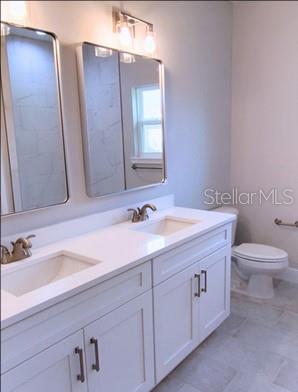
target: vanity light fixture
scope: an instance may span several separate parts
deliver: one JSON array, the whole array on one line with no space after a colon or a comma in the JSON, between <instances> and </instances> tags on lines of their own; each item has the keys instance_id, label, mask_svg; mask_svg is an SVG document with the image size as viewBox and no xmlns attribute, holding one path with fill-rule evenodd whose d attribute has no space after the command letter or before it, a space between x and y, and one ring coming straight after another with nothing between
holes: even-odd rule
<instances>
[{"instance_id":1,"label":"vanity light fixture","mask_svg":"<svg viewBox=\"0 0 298 392\"><path fill-rule=\"evenodd\" d=\"M136 60L134 55L129 53L121 52L120 53L120 62L128 64L134 63Z\"/></svg>"},{"instance_id":2,"label":"vanity light fixture","mask_svg":"<svg viewBox=\"0 0 298 392\"><path fill-rule=\"evenodd\" d=\"M95 49L95 56L98 57L103 57L103 58L112 56L113 52L112 49L101 47L97 47L93 48Z\"/></svg>"},{"instance_id":3,"label":"vanity light fixture","mask_svg":"<svg viewBox=\"0 0 298 392\"><path fill-rule=\"evenodd\" d=\"M145 26L144 36L145 36L143 44L144 51L152 56L156 50L156 42L155 35L153 31L153 24L131 15L125 12L121 11L117 9L113 9L113 27L114 32L118 34L120 45L123 49L128 49L133 46L133 41L135 37L136 33L136 26Z\"/></svg>"}]
</instances>

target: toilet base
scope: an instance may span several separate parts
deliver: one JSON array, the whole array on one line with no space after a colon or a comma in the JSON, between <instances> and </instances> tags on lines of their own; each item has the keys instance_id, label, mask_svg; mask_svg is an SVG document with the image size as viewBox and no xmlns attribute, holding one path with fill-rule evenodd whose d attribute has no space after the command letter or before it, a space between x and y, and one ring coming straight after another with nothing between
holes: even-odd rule
<instances>
[{"instance_id":1,"label":"toilet base","mask_svg":"<svg viewBox=\"0 0 298 392\"><path fill-rule=\"evenodd\" d=\"M248 295L256 298L263 299L270 299L274 297L273 277L266 275L251 275L251 276L248 283L247 290Z\"/></svg>"}]
</instances>

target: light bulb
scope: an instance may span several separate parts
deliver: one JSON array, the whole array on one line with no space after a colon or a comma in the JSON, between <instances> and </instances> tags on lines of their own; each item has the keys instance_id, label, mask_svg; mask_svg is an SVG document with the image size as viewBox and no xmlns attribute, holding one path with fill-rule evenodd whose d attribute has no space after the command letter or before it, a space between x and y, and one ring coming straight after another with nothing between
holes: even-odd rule
<instances>
[{"instance_id":1,"label":"light bulb","mask_svg":"<svg viewBox=\"0 0 298 392\"><path fill-rule=\"evenodd\" d=\"M130 29L127 23L128 22L122 22L119 28L119 35L120 43L122 47L128 47L132 45L132 37Z\"/></svg>"},{"instance_id":2,"label":"light bulb","mask_svg":"<svg viewBox=\"0 0 298 392\"><path fill-rule=\"evenodd\" d=\"M155 52L156 48L156 44L155 37L153 31L147 30L146 36L144 42L144 50L148 53L152 55Z\"/></svg>"}]
</instances>

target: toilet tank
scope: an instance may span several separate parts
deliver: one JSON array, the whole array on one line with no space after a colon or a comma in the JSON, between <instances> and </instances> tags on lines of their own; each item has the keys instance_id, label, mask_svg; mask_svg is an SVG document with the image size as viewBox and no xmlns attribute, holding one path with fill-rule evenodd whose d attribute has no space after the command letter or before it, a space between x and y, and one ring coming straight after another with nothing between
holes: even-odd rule
<instances>
[{"instance_id":1,"label":"toilet tank","mask_svg":"<svg viewBox=\"0 0 298 392\"><path fill-rule=\"evenodd\" d=\"M232 247L235 243L235 240L237 224L238 217L239 211L237 208L229 206L222 206L214 209L213 211L218 212L226 213L228 214L232 214L236 215L237 219L232 223Z\"/></svg>"}]
</instances>

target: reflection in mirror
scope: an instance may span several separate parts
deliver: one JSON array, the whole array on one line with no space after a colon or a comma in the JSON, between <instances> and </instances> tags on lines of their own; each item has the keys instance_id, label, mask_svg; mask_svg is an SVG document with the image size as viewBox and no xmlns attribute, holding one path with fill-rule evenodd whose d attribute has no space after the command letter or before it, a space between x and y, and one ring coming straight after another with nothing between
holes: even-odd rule
<instances>
[{"instance_id":1,"label":"reflection in mirror","mask_svg":"<svg viewBox=\"0 0 298 392\"><path fill-rule=\"evenodd\" d=\"M78 50L78 59L80 78L80 91L86 180L87 194L92 197L121 192L128 189L136 188L160 183L164 181L165 175L162 102L161 69L161 63L154 59L117 51L85 42Z\"/></svg>"},{"instance_id":2,"label":"reflection in mirror","mask_svg":"<svg viewBox=\"0 0 298 392\"><path fill-rule=\"evenodd\" d=\"M63 203L68 199L63 136L56 54L56 40L51 34L31 29L1 23L1 79L2 83L1 100L1 215L30 210Z\"/></svg>"},{"instance_id":3,"label":"reflection in mirror","mask_svg":"<svg viewBox=\"0 0 298 392\"><path fill-rule=\"evenodd\" d=\"M129 189L159 183L164 180L164 162L163 137L162 99L160 77L160 63L156 60L136 55L124 53L120 53L120 71L121 89L122 107L125 159L125 166L126 188Z\"/></svg>"},{"instance_id":4,"label":"reflection in mirror","mask_svg":"<svg viewBox=\"0 0 298 392\"><path fill-rule=\"evenodd\" d=\"M82 47L82 55L83 67L81 68L82 74L80 79L81 83L81 104L85 104L85 109L83 115L85 118L85 123L83 136L84 150L85 169L87 189L87 195L93 197L123 191L125 187L122 131L120 93L119 84L119 65L118 52L113 50L84 43Z\"/></svg>"}]
</instances>

